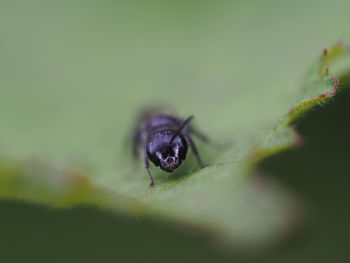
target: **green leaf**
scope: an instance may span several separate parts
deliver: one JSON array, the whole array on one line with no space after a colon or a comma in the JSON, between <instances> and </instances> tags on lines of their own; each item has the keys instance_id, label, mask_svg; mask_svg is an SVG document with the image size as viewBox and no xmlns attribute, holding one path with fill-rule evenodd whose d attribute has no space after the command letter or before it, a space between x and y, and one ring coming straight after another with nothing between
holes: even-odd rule
<instances>
[{"instance_id":1,"label":"green leaf","mask_svg":"<svg viewBox=\"0 0 350 263\"><path fill-rule=\"evenodd\" d=\"M302 207L297 198L276 180L259 174L255 170L256 162L299 142L293 130L288 126L310 109L329 100L337 90L338 80L334 77L333 60L344 57L346 50L339 44L325 54L320 51L326 43L336 40L344 28L328 24L319 25L330 12L329 8L336 8L337 18L349 21L345 6L324 4L319 6L319 15L311 25L308 17L314 6L302 3L285 5L238 3L199 3L195 1L174 3L156 1L148 4L75 2L44 3L34 1L29 4L6 2L0 12L0 28L3 33L0 69L3 73L1 80L0 115L1 122L0 143L3 160L0 166L0 196L18 198L67 208L78 203L92 203L121 213L143 215L161 220L189 225L218 239L227 241L238 248L270 246L286 238L287 234L300 223ZM196 125L220 143L235 142L227 152L217 152L200 143L200 151L209 167L199 170L191 157L176 173L168 175L153 169L157 185L150 189L145 171L141 167L133 171L128 146L128 133L134 124L135 113L146 104L171 105L181 116L196 115ZM305 88L299 83L312 60L319 52L320 58L307 76ZM313 41L299 45L310 34L304 32L313 32ZM301 31L289 36L289 31L296 28L305 28ZM285 16L298 12L298 20ZM347 61L344 69L350 69Z\"/></svg>"},{"instance_id":2,"label":"green leaf","mask_svg":"<svg viewBox=\"0 0 350 263\"><path fill-rule=\"evenodd\" d=\"M263 259L259 256L259 262L309 262L310 258L321 258L326 262L331 261L338 262L347 261L350 255L347 242L350 232L350 228L348 224L350 217L348 206L350 195L348 188L350 182L349 171L349 158L348 151L350 144L349 138L350 126L348 120L350 109L349 101L350 97L349 80L342 77L340 81L342 89L334 98L334 102L325 106L319 106L297 123L296 130L302 136L304 143L303 147L293 148L265 159L259 165L259 170L265 172L281 181L296 193L306 206L307 221L301 233L292 245L287 246L283 249L278 249Z\"/></svg>"}]
</instances>

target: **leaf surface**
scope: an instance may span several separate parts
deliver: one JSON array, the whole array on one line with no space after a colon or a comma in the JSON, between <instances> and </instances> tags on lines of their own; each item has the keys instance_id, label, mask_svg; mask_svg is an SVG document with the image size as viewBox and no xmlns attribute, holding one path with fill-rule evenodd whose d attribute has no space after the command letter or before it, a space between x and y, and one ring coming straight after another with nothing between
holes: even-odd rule
<instances>
[{"instance_id":1,"label":"leaf surface","mask_svg":"<svg viewBox=\"0 0 350 263\"><path fill-rule=\"evenodd\" d=\"M347 52L343 46L337 45L324 54L319 51L330 43L347 34L347 29L324 21L331 13L337 14L339 26L349 21L347 11L348 3L340 1L338 5L318 4L318 13L309 24L313 5L302 1L283 5L273 1L269 4L237 2L216 4L193 1L172 3L152 1L147 4L72 1L49 2L33 1L29 4L21 1L4 1L0 13L0 28L3 33L0 69L2 73L0 105L0 144L2 157L0 195L66 207L79 203L91 203L123 213L148 215L163 220L187 224L240 247L269 246L285 238L300 221L300 204L295 196L277 181L257 174L254 168L257 161L298 143L298 138L288 126L310 109L331 99L338 88L338 72L349 69L350 64L344 61L342 69L333 69L334 60L343 58ZM194 115L196 125L219 143L233 142L233 146L225 152L218 152L199 142L199 149L209 167L199 170L190 156L185 165L174 174L168 175L153 168L157 185L149 189L146 174L141 167L133 171L128 146L128 134L134 123L134 116L139 109L149 104L171 106L182 116ZM316 56L320 57L302 84L302 78Z\"/></svg>"}]
</instances>

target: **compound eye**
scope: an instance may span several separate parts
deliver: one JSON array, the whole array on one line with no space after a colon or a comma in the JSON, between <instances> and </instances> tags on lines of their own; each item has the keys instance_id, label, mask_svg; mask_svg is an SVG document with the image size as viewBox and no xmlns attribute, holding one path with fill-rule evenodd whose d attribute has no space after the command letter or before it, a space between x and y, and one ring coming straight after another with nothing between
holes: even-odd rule
<instances>
[{"instance_id":1,"label":"compound eye","mask_svg":"<svg viewBox=\"0 0 350 263\"><path fill-rule=\"evenodd\" d=\"M159 151L158 152L157 150L156 155L159 160L164 160L166 158L166 154Z\"/></svg>"},{"instance_id":2,"label":"compound eye","mask_svg":"<svg viewBox=\"0 0 350 263\"><path fill-rule=\"evenodd\" d=\"M180 149L179 145L175 145L177 146L173 147L174 156L177 157L179 157L179 147Z\"/></svg>"}]
</instances>

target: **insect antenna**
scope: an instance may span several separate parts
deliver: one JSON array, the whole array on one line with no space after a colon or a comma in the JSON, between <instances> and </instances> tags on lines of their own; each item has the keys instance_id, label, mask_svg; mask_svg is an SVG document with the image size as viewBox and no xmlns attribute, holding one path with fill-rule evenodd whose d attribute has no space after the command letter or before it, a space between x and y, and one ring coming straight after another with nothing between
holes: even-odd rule
<instances>
[{"instance_id":1,"label":"insect antenna","mask_svg":"<svg viewBox=\"0 0 350 263\"><path fill-rule=\"evenodd\" d=\"M172 143L176 136L178 136L182 129L192 120L194 116L192 115L190 116L183 121L183 122L180 126L175 132L170 141L170 145Z\"/></svg>"}]
</instances>

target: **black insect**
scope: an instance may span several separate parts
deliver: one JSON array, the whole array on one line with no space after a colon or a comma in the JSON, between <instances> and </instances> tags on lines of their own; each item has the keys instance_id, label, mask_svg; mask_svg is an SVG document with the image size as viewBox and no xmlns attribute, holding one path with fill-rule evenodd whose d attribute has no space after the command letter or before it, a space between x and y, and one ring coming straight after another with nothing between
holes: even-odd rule
<instances>
[{"instance_id":1,"label":"black insect","mask_svg":"<svg viewBox=\"0 0 350 263\"><path fill-rule=\"evenodd\" d=\"M188 124L193 118L193 116L183 119L175 116L169 112L163 111L148 111L141 116L134 132L133 143L133 155L135 159L138 157L140 147L143 151L144 165L150 179L150 186L154 185L154 180L149 167L149 160L155 164L158 167L167 172L171 172L182 164L186 157L188 148L191 148L195 156L200 167L203 168L204 166L197 150L196 146L191 137L192 134L195 135L204 142L209 142L209 139L203 134Z\"/></svg>"}]
</instances>

